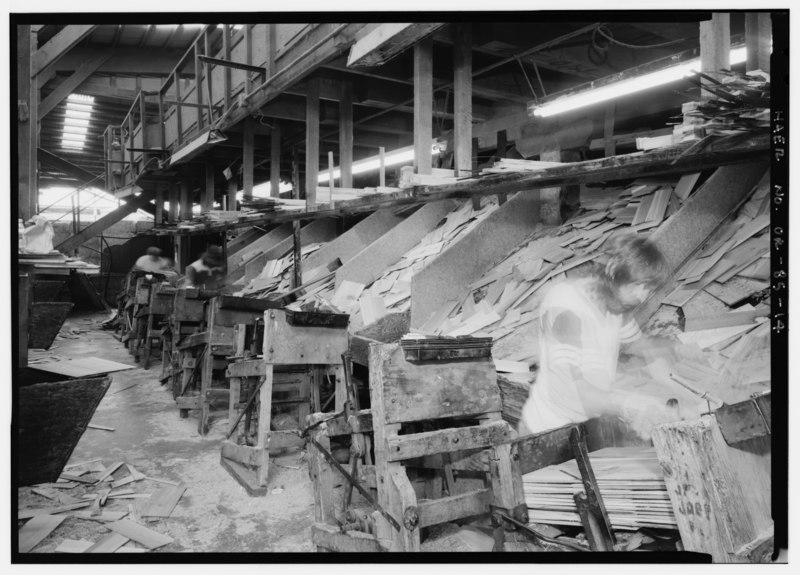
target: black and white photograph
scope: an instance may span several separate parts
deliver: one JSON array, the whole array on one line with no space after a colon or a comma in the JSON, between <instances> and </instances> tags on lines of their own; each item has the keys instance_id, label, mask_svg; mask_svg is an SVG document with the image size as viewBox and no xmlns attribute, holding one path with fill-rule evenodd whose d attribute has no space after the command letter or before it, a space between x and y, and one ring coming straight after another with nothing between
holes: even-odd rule
<instances>
[{"instance_id":1,"label":"black and white photograph","mask_svg":"<svg viewBox=\"0 0 800 575\"><path fill-rule=\"evenodd\" d=\"M646 10L530 3L371 7L367 4L270 6L168 3L159 9L47 4L14 2L9 10L6 146L11 275L6 294L10 408L6 409L11 528L4 540L11 564L262 563L354 564L409 563L532 563L787 564L789 542L789 8L714 2Z\"/></svg>"}]
</instances>

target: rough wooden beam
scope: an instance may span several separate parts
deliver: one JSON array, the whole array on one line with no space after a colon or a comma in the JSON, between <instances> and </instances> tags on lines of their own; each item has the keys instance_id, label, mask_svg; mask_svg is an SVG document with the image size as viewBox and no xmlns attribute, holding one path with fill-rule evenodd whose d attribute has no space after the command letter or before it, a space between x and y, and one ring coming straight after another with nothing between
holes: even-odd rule
<instances>
[{"instance_id":1,"label":"rough wooden beam","mask_svg":"<svg viewBox=\"0 0 800 575\"><path fill-rule=\"evenodd\" d=\"M771 44L772 36L772 27L771 14L764 12L747 12L745 15L745 40L747 51L747 59L746 70L748 73L752 71L759 70L769 73L770 69Z\"/></svg>"},{"instance_id":2,"label":"rough wooden beam","mask_svg":"<svg viewBox=\"0 0 800 575\"><path fill-rule=\"evenodd\" d=\"M177 182L173 182L170 186L169 193L169 206L168 221L171 223L176 223L178 220L179 196L179 188Z\"/></svg>"},{"instance_id":3,"label":"rough wooden beam","mask_svg":"<svg viewBox=\"0 0 800 575\"><path fill-rule=\"evenodd\" d=\"M439 309L450 299L464 296L455 286L465 287L478 279L492 266L517 247L533 232L538 224L539 199L531 194L518 194L493 212L463 237L449 247L411 278L411 327L419 329Z\"/></svg>"},{"instance_id":4,"label":"rough wooden beam","mask_svg":"<svg viewBox=\"0 0 800 575\"><path fill-rule=\"evenodd\" d=\"M102 65L106 61L113 55L113 50L107 50L96 54L94 58L86 61L72 74L65 80L40 103L38 111L38 118L40 122L59 104L72 93Z\"/></svg>"},{"instance_id":5,"label":"rough wooden beam","mask_svg":"<svg viewBox=\"0 0 800 575\"><path fill-rule=\"evenodd\" d=\"M87 241L95 237L108 228L149 203L153 198L153 192L143 192L138 196L134 196L115 210L105 215L82 230L77 234L71 236L56 246L55 250L65 253L69 253Z\"/></svg>"},{"instance_id":6,"label":"rough wooden beam","mask_svg":"<svg viewBox=\"0 0 800 575\"><path fill-rule=\"evenodd\" d=\"M433 91L433 44L431 38L427 38L414 45L414 166L417 174L430 174L432 170L432 113Z\"/></svg>"},{"instance_id":7,"label":"rough wooden beam","mask_svg":"<svg viewBox=\"0 0 800 575\"><path fill-rule=\"evenodd\" d=\"M353 90L351 82L343 82L341 86L341 98L339 104L339 149L340 187L352 187L353 137Z\"/></svg>"},{"instance_id":8,"label":"rough wooden beam","mask_svg":"<svg viewBox=\"0 0 800 575\"><path fill-rule=\"evenodd\" d=\"M710 21L700 21L700 45L701 71L713 73L725 69L730 69L730 13L714 13ZM706 90L701 90L701 98L706 99L716 97ZM703 83L709 82L703 79Z\"/></svg>"},{"instance_id":9,"label":"rough wooden beam","mask_svg":"<svg viewBox=\"0 0 800 575\"><path fill-rule=\"evenodd\" d=\"M205 212L213 209L214 196L215 190L215 182L214 165L210 161L206 161L205 168L205 186L201 195L201 211Z\"/></svg>"},{"instance_id":10,"label":"rough wooden beam","mask_svg":"<svg viewBox=\"0 0 800 575\"><path fill-rule=\"evenodd\" d=\"M180 188L179 211L181 220L189 220L192 216L192 206L193 204L191 196L191 191L189 183L186 179L182 179L180 183Z\"/></svg>"},{"instance_id":11,"label":"rough wooden beam","mask_svg":"<svg viewBox=\"0 0 800 575\"><path fill-rule=\"evenodd\" d=\"M305 141L306 145L305 164L305 194L306 204L310 206L316 204L316 189L318 184L319 164L320 118L319 91L320 87L318 78L312 78L308 83L308 90L306 98L306 132Z\"/></svg>"},{"instance_id":12,"label":"rough wooden beam","mask_svg":"<svg viewBox=\"0 0 800 575\"><path fill-rule=\"evenodd\" d=\"M454 168L456 177L467 176L472 173L472 49L472 36L471 23L460 23L453 26L454 52L453 56L454 64L454 153L455 157Z\"/></svg>"},{"instance_id":13,"label":"rough wooden beam","mask_svg":"<svg viewBox=\"0 0 800 575\"><path fill-rule=\"evenodd\" d=\"M36 33L32 32L30 25L20 25L16 27L17 95L17 163L16 167L17 195L19 203L19 217L28 220L36 213L38 199L37 164L38 130L37 115L38 93L36 75L31 73L31 55L36 45Z\"/></svg>"},{"instance_id":14,"label":"rough wooden beam","mask_svg":"<svg viewBox=\"0 0 800 575\"><path fill-rule=\"evenodd\" d=\"M280 191L281 133L281 129L280 122L275 121L272 128L270 144L270 196L275 198L279 197Z\"/></svg>"},{"instance_id":15,"label":"rough wooden beam","mask_svg":"<svg viewBox=\"0 0 800 575\"><path fill-rule=\"evenodd\" d=\"M157 186L155 206L156 210L155 217L155 225L160 225L163 223L164 215L164 206L165 196L167 193L168 185L160 183Z\"/></svg>"},{"instance_id":16,"label":"rough wooden beam","mask_svg":"<svg viewBox=\"0 0 800 575\"><path fill-rule=\"evenodd\" d=\"M31 75L38 75L61 58L94 30L97 27L93 25L68 25L52 38L32 55L31 62Z\"/></svg>"},{"instance_id":17,"label":"rough wooden beam","mask_svg":"<svg viewBox=\"0 0 800 575\"><path fill-rule=\"evenodd\" d=\"M242 176L243 186L243 197L245 200L252 199L254 183L254 150L255 146L254 129L254 124L255 120L251 117L247 117L244 122L243 141Z\"/></svg>"},{"instance_id":18,"label":"rough wooden beam","mask_svg":"<svg viewBox=\"0 0 800 575\"><path fill-rule=\"evenodd\" d=\"M351 47L347 63L347 67L372 67L381 65L413 45L419 40L433 32L444 25L444 23L385 23L378 26L359 40Z\"/></svg>"}]
</instances>

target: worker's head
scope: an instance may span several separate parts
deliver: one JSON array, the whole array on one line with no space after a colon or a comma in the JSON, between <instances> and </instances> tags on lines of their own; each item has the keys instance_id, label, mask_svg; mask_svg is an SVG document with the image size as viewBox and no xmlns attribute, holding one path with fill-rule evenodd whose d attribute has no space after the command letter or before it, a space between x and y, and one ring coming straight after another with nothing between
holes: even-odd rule
<instances>
[{"instance_id":1,"label":"worker's head","mask_svg":"<svg viewBox=\"0 0 800 575\"><path fill-rule=\"evenodd\" d=\"M156 260L160 257L161 253L161 249L155 246L152 246L147 249L147 254L152 260Z\"/></svg>"},{"instance_id":2,"label":"worker's head","mask_svg":"<svg viewBox=\"0 0 800 575\"><path fill-rule=\"evenodd\" d=\"M220 267L224 264L221 246L210 245L206 251L202 254L201 258L204 264L211 268Z\"/></svg>"},{"instance_id":3,"label":"worker's head","mask_svg":"<svg viewBox=\"0 0 800 575\"><path fill-rule=\"evenodd\" d=\"M625 235L611 239L606 249L608 256L603 277L609 299L607 303L610 310L616 313L630 311L645 300L667 276L666 263L659 249L650 241L643 237L632 235Z\"/></svg>"}]
</instances>

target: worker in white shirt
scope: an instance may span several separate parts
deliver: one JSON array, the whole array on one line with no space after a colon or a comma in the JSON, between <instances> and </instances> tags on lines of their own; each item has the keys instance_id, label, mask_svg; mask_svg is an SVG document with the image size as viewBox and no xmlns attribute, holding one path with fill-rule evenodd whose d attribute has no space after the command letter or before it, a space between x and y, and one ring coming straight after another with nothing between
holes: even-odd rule
<instances>
[{"instance_id":1,"label":"worker in white shirt","mask_svg":"<svg viewBox=\"0 0 800 575\"><path fill-rule=\"evenodd\" d=\"M645 438L652 426L670 417L663 399L623 389L617 371L620 347L638 344L639 350L655 351L654 346L664 346L664 342L644 337L630 313L666 278L666 266L663 256L652 242L637 236L624 236L611 241L608 261L603 271L594 276L565 281L552 287L545 296L540 307L540 365L536 381L523 408L523 417L520 423L520 434L536 433L604 415L616 415L629 422L634 430Z\"/></svg>"},{"instance_id":2,"label":"worker in white shirt","mask_svg":"<svg viewBox=\"0 0 800 575\"><path fill-rule=\"evenodd\" d=\"M162 252L161 249L155 246L151 246L147 250L146 254L138 258L133 267L132 271L141 271L151 273L157 273L168 277L172 277L178 275L174 269L171 261L167 258L161 256Z\"/></svg>"},{"instance_id":3,"label":"worker in white shirt","mask_svg":"<svg viewBox=\"0 0 800 575\"><path fill-rule=\"evenodd\" d=\"M197 287L211 290L223 288L225 277L224 260L222 254L222 250L219 246L211 245L196 261L186 267L185 273L184 284L187 287Z\"/></svg>"}]
</instances>

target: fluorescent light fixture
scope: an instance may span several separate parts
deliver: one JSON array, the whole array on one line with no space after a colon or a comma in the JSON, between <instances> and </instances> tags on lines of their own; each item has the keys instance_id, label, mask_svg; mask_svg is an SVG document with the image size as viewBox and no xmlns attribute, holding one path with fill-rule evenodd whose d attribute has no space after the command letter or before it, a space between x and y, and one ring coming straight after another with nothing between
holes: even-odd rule
<instances>
[{"instance_id":1,"label":"fluorescent light fixture","mask_svg":"<svg viewBox=\"0 0 800 575\"><path fill-rule=\"evenodd\" d=\"M414 158L414 146L410 146L386 153L384 157L384 166L389 167L407 163L413 162ZM354 162L352 166L352 175L356 175L379 169L380 165L380 157L376 156ZM318 176L318 183L324 183L329 181L330 170L321 170ZM340 169L336 166L333 171L334 180L340 179L341 174ZM439 146L432 146L432 155L435 156L439 154L440 150Z\"/></svg>"},{"instance_id":2,"label":"fluorescent light fixture","mask_svg":"<svg viewBox=\"0 0 800 575\"><path fill-rule=\"evenodd\" d=\"M533 108L533 116L547 117L606 101L679 80L700 70L700 57L692 60L654 72L574 94L562 97ZM735 65L746 61L746 47L730 50L730 64Z\"/></svg>"}]
</instances>

